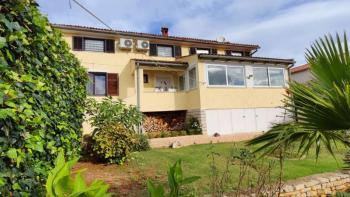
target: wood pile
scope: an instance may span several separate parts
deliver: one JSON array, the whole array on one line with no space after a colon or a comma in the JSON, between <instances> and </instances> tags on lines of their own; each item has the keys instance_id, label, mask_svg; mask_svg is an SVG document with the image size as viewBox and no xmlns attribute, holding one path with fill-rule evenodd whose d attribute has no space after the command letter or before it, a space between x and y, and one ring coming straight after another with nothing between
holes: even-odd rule
<instances>
[{"instance_id":1,"label":"wood pile","mask_svg":"<svg viewBox=\"0 0 350 197\"><path fill-rule=\"evenodd\" d=\"M148 132L165 131L177 131L185 129L185 125L186 111L173 111L171 112L148 112L144 113L145 117L143 123L143 127L144 131Z\"/></svg>"}]
</instances>

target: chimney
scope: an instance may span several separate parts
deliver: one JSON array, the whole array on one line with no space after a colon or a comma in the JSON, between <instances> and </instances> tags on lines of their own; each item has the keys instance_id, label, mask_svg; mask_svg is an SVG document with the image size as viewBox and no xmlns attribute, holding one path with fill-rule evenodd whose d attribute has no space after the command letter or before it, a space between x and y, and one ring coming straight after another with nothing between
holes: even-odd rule
<instances>
[{"instance_id":1,"label":"chimney","mask_svg":"<svg viewBox=\"0 0 350 197\"><path fill-rule=\"evenodd\" d=\"M162 28L161 26L161 30L162 36L168 36L168 27L163 26Z\"/></svg>"}]
</instances>

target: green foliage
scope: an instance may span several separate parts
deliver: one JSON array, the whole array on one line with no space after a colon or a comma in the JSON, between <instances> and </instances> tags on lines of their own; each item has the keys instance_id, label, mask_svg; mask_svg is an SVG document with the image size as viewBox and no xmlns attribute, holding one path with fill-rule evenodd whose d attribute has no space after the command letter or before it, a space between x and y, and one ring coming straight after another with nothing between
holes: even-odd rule
<instances>
[{"instance_id":1,"label":"green foliage","mask_svg":"<svg viewBox=\"0 0 350 197\"><path fill-rule=\"evenodd\" d=\"M150 149L150 147L148 139L146 135L142 134L135 134L134 137L135 138L135 142L132 148L132 151L146 151Z\"/></svg>"},{"instance_id":2,"label":"green foliage","mask_svg":"<svg viewBox=\"0 0 350 197\"><path fill-rule=\"evenodd\" d=\"M295 82L290 83L289 91L291 94L287 96L285 109L291 113L296 121L294 122L277 125L265 134L252 140L247 144L264 144L257 150L265 154L270 153L280 147L286 147L293 143L298 144L300 154L305 155L314 146L317 159L322 145L333 155L333 147L339 142L350 147L350 142L345 134L350 127L350 58L346 34L344 33L343 41L337 33L336 40L330 35L316 41L306 53L307 60L315 80L307 84L302 84Z\"/></svg>"},{"instance_id":3,"label":"green foliage","mask_svg":"<svg viewBox=\"0 0 350 197\"><path fill-rule=\"evenodd\" d=\"M72 173L71 170L78 160L78 158L65 162L64 153L61 151L56 159L55 166L49 173L46 184L46 192L48 197L63 197L61 196L74 197L82 196L87 197L107 197L112 195L107 192L109 186L102 181L96 180L92 182L88 187L82 175L82 170Z\"/></svg>"},{"instance_id":4,"label":"green foliage","mask_svg":"<svg viewBox=\"0 0 350 197\"><path fill-rule=\"evenodd\" d=\"M200 134L202 133L202 129L199 121L196 117L190 117L186 125L187 134L191 135L196 134Z\"/></svg>"},{"instance_id":5,"label":"green foliage","mask_svg":"<svg viewBox=\"0 0 350 197\"><path fill-rule=\"evenodd\" d=\"M93 146L92 144L94 154L99 158L104 161L111 163L115 163L120 164L124 163L132 149L135 145L136 141L133 132L126 128L120 123L115 123L113 124L104 126L97 131L99 132L95 132L93 136L92 135L93 141Z\"/></svg>"},{"instance_id":6,"label":"green foliage","mask_svg":"<svg viewBox=\"0 0 350 197\"><path fill-rule=\"evenodd\" d=\"M199 176L195 176L184 178L182 168L182 162L180 158L179 160L175 162L172 166L170 166L167 173L168 177L168 184L170 191L169 196L172 197L176 197L180 196L180 190L181 186L192 183L200 178ZM148 180L147 185L149 193L151 197L161 197L165 196L164 192L164 188L160 185L155 185L152 181Z\"/></svg>"},{"instance_id":7,"label":"green foliage","mask_svg":"<svg viewBox=\"0 0 350 197\"><path fill-rule=\"evenodd\" d=\"M128 129L132 131L136 131L138 126L141 125L143 119L143 115L136 106L127 105L121 100L113 101L111 97L108 97L99 102L94 99L87 99L87 113L89 116L89 120L92 126L96 128L96 131L103 127L116 123L120 123L124 125Z\"/></svg>"},{"instance_id":8,"label":"green foliage","mask_svg":"<svg viewBox=\"0 0 350 197\"><path fill-rule=\"evenodd\" d=\"M350 193L346 192L336 192L336 193L335 197L350 197Z\"/></svg>"},{"instance_id":9,"label":"green foliage","mask_svg":"<svg viewBox=\"0 0 350 197\"><path fill-rule=\"evenodd\" d=\"M78 60L69 52L69 48L59 32L51 28L46 17L41 15L34 0L13 0L9 1L1 1L0 13L0 170L0 196L7 196L35 196L40 196L44 190L42 186L53 163L60 149L64 150L70 159L79 153L81 133L81 125L83 121L87 76L86 72L80 65Z\"/></svg>"}]
</instances>

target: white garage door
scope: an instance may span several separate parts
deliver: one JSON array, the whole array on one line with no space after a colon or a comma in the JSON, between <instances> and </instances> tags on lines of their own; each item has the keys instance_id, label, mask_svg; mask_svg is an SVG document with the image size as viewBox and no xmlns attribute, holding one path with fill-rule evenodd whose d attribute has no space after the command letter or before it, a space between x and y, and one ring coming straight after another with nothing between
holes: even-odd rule
<instances>
[{"instance_id":1,"label":"white garage door","mask_svg":"<svg viewBox=\"0 0 350 197\"><path fill-rule=\"evenodd\" d=\"M266 131L270 129L273 123L275 123L283 121L285 117L283 109L277 108L255 108L250 109L237 109L215 110L206 110L206 114L207 132L209 136L211 136L216 133L218 133L221 135L247 132Z\"/></svg>"}]
</instances>

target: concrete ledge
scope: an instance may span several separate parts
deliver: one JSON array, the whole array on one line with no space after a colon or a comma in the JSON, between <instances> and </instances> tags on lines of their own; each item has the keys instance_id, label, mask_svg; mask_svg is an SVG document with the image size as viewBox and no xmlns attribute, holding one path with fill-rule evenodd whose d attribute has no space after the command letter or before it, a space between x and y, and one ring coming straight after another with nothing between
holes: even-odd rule
<instances>
[{"instance_id":1,"label":"concrete ledge","mask_svg":"<svg viewBox=\"0 0 350 197\"><path fill-rule=\"evenodd\" d=\"M214 137L205 135L195 135L181 136L173 137L161 138L157 138L149 139L150 145L153 148L161 148L168 147L173 143L177 141L182 145L180 146L186 146L196 144L207 144L211 143L230 142L234 142L248 140L263 133L259 132L252 132L250 133L239 133L231 135L223 135L218 137Z\"/></svg>"}]
</instances>

